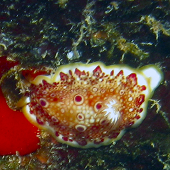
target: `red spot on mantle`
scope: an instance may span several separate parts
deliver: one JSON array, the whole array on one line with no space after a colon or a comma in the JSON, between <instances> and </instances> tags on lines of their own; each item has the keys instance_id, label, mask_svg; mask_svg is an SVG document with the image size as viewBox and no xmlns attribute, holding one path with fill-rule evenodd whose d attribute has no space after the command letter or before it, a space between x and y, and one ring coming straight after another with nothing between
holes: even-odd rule
<instances>
[{"instance_id":1,"label":"red spot on mantle","mask_svg":"<svg viewBox=\"0 0 170 170\"><path fill-rule=\"evenodd\" d=\"M0 155L7 155L16 154L16 151L18 151L20 156L21 155L25 155L31 153L35 151L39 148L39 138L37 137L38 129L29 122L28 121L21 112L11 110L6 103L6 101L0 89Z\"/></svg>"},{"instance_id":2,"label":"red spot on mantle","mask_svg":"<svg viewBox=\"0 0 170 170\"><path fill-rule=\"evenodd\" d=\"M80 70L76 68L75 70L75 74L80 77L81 75L85 75L85 71L80 71Z\"/></svg>"},{"instance_id":3,"label":"red spot on mantle","mask_svg":"<svg viewBox=\"0 0 170 170\"><path fill-rule=\"evenodd\" d=\"M60 72L60 76L61 80L66 81L68 80L68 75L62 72Z\"/></svg>"},{"instance_id":4,"label":"red spot on mantle","mask_svg":"<svg viewBox=\"0 0 170 170\"><path fill-rule=\"evenodd\" d=\"M82 97L80 96L76 96L75 98L76 102L81 102L82 101Z\"/></svg>"},{"instance_id":5,"label":"red spot on mantle","mask_svg":"<svg viewBox=\"0 0 170 170\"><path fill-rule=\"evenodd\" d=\"M99 77L102 72L102 68L101 70L100 66L97 66L93 71L93 75L97 77Z\"/></svg>"}]
</instances>

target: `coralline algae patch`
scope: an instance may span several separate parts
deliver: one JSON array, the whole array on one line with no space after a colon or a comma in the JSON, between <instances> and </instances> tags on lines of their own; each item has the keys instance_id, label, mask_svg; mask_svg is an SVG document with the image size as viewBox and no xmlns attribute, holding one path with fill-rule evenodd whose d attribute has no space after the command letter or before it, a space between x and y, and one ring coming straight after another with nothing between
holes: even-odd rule
<instances>
[{"instance_id":1,"label":"coralline algae patch","mask_svg":"<svg viewBox=\"0 0 170 170\"><path fill-rule=\"evenodd\" d=\"M121 138L126 128L133 127L140 124L145 117L147 108L147 104L149 99L153 93L154 89L158 86L162 79L162 73L156 66L150 65L144 67L136 70L124 65L118 65L106 66L100 62L89 64L85 64L79 63L61 66L57 70L55 74L49 75L40 75L30 82L29 93L25 94L19 103L23 112L29 121L41 129L47 130L57 141L76 147L87 148L94 147L98 147L102 145L107 145Z\"/></svg>"},{"instance_id":2,"label":"coralline algae patch","mask_svg":"<svg viewBox=\"0 0 170 170\"><path fill-rule=\"evenodd\" d=\"M38 131L38 129L27 120L22 113L23 112L15 111L11 110L8 106L4 97L0 89L0 155L10 155L14 154L25 155L31 153L35 151L39 148L39 138L37 137Z\"/></svg>"}]
</instances>

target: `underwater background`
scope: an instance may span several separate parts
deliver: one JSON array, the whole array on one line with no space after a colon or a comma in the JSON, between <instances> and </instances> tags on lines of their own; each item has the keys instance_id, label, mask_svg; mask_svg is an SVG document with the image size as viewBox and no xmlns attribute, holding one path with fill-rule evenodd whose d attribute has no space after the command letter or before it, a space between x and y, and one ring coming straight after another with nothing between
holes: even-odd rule
<instances>
[{"instance_id":1,"label":"underwater background","mask_svg":"<svg viewBox=\"0 0 170 170\"><path fill-rule=\"evenodd\" d=\"M123 137L114 144L97 148L83 149L73 148L55 141L45 132L40 132L40 139L41 147L36 151L27 155L22 156L18 155L0 155L0 169L17 170L35 170L33 169L65 170L151 170L149 169L159 170L163 169L170 170L170 68L170 0L114 0L116 1L107 0L4 0L0 1L0 56L6 56L12 61L20 62L20 68L34 68L38 69L41 67L52 68L56 68L61 65L78 62L89 63L100 61L107 65L120 64L125 64L134 68L138 68L149 64L153 64L159 67L163 71L164 79L160 86L156 89L152 98L149 103L146 117L139 127L132 129L128 129ZM20 96L17 89L10 86L17 84L16 72L14 69L3 81L2 87L5 92L5 97L10 98L10 102L11 107ZM13 82L8 86L9 80Z\"/></svg>"}]
</instances>

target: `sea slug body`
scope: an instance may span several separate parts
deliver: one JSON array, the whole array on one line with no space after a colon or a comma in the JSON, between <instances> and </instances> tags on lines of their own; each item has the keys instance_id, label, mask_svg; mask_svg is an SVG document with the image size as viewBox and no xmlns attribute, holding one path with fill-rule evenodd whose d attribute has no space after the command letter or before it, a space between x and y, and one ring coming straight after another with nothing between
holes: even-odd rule
<instances>
[{"instance_id":1,"label":"sea slug body","mask_svg":"<svg viewBox=\"0 0 170 170\"><path fill-rule=\"evenodd\" d=\"M50 75L39 75L34 80L30 81L29 94L25 95L20 101L20 105L22 106L22 111L29 121L41 129L47 130L57 141L76 147L85 148L96 147L109 144L120 139L124 133L126 128L133 127L140 124L146 115L147 105L148 101L151 97L155 88L159 85L163 77L160 69L153 65L148 65L137 70L124 65L116 65L106 66L100 62L96 62L91 64L87 64L77 63L60 66L54 74Z\"/></svg>"}]
</instances>

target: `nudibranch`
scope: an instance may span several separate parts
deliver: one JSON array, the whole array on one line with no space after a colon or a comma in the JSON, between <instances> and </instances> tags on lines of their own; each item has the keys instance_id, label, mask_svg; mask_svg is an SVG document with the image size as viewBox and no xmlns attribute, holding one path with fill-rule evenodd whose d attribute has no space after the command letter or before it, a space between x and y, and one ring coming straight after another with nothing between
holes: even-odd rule
<instances>
[{"instance_id":1,"label":"nudibranch","mask_svg":"<svg viewBox=\"0 0 170 170\"><path fill-rule=\"evenodd\" d=\"M146 115L147 105L148 101L151 97L155 88L159 85L162 79L162 73L159 68L153 65L148 65L137 70L124 65L118 65L106 66L100 62L96 62L91 64L86 64L78 63L60 66L53 75L38 75L34 80L30 81L29 92L20 100L19 105L22 106L22 110L27 119L32 123L41 129L47 130L57 141L76 147L85 148L96 147L109 144L120 139L124 133L126 128L133 127L140 124Z\"/></svg>"}]
</instances>

